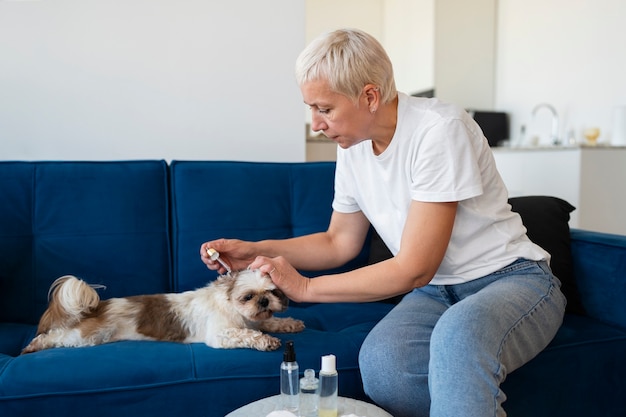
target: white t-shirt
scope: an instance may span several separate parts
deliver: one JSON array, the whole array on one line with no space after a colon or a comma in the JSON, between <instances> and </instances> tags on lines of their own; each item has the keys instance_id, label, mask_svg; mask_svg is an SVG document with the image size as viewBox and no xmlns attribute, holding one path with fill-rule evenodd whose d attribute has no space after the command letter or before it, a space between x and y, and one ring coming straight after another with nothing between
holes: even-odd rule
<instances>
[{"instance_id":1,"label":"white t-shirt","mask_svg":"<svg viewBox=\"0 0 626 417\"><path fill-rule=\"evenodd\" d=\"M411 201L438 202L459 201L451 238L443 260L431 284L448 285L470 281L498 270L519 258L549 261L550 255L528 239L520 217L512 211L507 201L508 193L496 167L492 152L478 125L465 111L453 105L443 103L435 99L415 98L399 93L397 130L387 148L380 156L373 153L371 141L367 140L346 149L338 148L333 209L338 212L351 213L361 210L369 220L394 255L399 252L401 238Z\"/></svg>"}]
</instances>

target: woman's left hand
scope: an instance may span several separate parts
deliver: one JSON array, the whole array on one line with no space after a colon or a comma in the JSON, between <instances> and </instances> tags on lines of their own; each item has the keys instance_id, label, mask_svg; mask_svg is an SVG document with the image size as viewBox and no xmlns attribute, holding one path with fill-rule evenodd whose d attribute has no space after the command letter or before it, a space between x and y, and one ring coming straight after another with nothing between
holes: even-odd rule
<instances>
[{"instance_id":1,"label":"woman's left hand","mask_svg":"<svg viewBox=\"0 0 626 417\"><path fill-rule=\"evenodd\" d=\"M269 275L276 286L290 299L297 302L306 301L307 289L310 279L301 275L284 257L280 256L273 258L258 256L249 266L250 269L258 269L262 272Z\"/></svg>"}]
</instances>

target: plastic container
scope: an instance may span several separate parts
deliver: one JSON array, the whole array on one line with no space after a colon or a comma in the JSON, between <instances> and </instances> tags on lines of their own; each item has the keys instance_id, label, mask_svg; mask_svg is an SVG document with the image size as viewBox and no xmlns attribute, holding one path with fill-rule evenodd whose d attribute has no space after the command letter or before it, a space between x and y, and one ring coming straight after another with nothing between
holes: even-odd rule
<instances>
[{"instance_id":1,"label":"plastic container","mask_svg":"<svg viewBox=\"0 0 626 417\"><path fill-rule=\"evenodd\" d=\"M318 417L337 417L338 411L337 403L338 397L338 374L336 368L336 357L333 355L327 355L322 357L322 366L319 375L319 396Z\"/></svg>"}]
</instances>

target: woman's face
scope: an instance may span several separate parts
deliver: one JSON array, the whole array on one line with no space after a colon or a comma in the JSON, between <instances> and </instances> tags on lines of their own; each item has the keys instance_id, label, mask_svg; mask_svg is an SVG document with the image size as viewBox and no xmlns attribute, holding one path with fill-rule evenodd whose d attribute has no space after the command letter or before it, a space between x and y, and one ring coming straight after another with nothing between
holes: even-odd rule
<instances>
[{"instance_id":1,"label":"woman's face","mask_svg":"<svg viewBox=\"0 0 626 417\"><path fill-rule=\"evenodd\" d=\"M368 132L373 118L370 113L366 97L362 93L356 104L350 99L344 95L331 91L326 80L317 80L304 83L300 86L304 102L311 108L312 116L312 130L321 132L344 149L370 138Z\"/></svg>"}]
</instances>

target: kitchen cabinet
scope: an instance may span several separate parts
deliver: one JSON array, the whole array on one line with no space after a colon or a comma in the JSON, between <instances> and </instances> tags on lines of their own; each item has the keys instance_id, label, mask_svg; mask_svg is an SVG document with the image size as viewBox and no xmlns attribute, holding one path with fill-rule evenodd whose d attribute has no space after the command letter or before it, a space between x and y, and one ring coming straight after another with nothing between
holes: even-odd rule
<instances>
[{"instance_id":1,"label":"kitchen cabinet","mask_svg":"<svg viewBox=\"0 0 626 417\"><path fill-rule=\"evenodd\" d=\"M509 191L510 197L529 195L549 195L562 198L577 208L571 215L570 227L620 234L626 234L626 147L592 146L579 147L542 147L512 148L500 147L492 148L498 169Z\"/></svg>"}]
</instances>

